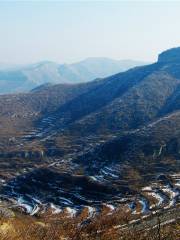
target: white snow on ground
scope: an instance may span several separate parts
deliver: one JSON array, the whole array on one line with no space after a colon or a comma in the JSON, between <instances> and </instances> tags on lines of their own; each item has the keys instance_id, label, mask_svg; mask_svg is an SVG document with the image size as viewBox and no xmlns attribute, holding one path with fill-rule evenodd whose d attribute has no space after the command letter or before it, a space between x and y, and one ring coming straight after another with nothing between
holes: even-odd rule
<instances>
[{"instance_id":1,"label":"white snow on ground","mask_svg":"<svg viewBox=\"0 0 180 240\"><path fill-rule=\"evenodd\" d=\"M89 176L90 179L94 181L98 181L98 179L94 176Z\"/></svg>"},{"instance_id":2,"label":"white snow on ground","mask_svg":"<svg viewBox=\"0 0 180 240\"><path fill-rule=\"evenodd\" d=\"M116 165L114 166L113 166L109 167L111 166L107 167L108 166L104 167L105 170L115 175L116 177L119 173L119 172L116 167L119 167Z\"/></svg>"},{"instance_id":3,"label":"white snow on ground","mask_svg":"<svg viewBox=\"0 0 180 240\"><path fill-rule=\"evenodd\" d=\"M140 213L144 214L149 212L149 206L148 202L145 198L142 198L138 199L138 201L139 202L141 206L141 210L139 211L138 212L135 205L135 209L133 209L132 214L142 214Z\"/></svg>"},{"instance_id":4,"label":"white snow on ground","mask_svg":"<svg viewBox=\"0 0 180 240\"><path fill-rule=\"evenodd\" d=\"M105 175L106 175L110 176L114 178L118 178L118 176L104 169L102 169L101 172Z\"/></svg>"},{"instance_id":5,"label":"white snow on ground","mask_svg":"<svg viewBox=\"0 0 180 240\"><path fill-rule=\"evenodd\" d=\"M59 197L60 200L65 204L73 204L73 202L68 199L67 199L63 197Z\"/></svg>"},{"instance_id":6,"label":"white snow on ground","mask_svg":"<svg viewBox=\"0 0 180 240\"><path fill-rule=\"evenodd\" d=\"M52 210L53 215L54 214L58 214L62 212L62 209L52 203L51 202L50 207Z\"/></svg>"},{"instance_id":7,"label":"white snow on ground","mask_svg":"<svg viewBox=\"0 0 180 240\"><path fill-rule=\"evenodd\" d=\"M149 208L147 200L142 198L142 199L139 200L139 202L142 206L142 208L141 213L145 213L149 212Z\"/></svg>"},{"instance_id":8,"label":"white snow on ground","mask_svg":"<svg viewBox=\"0 0 180 240\"><path fill-rule=\"evenodd\" d=\"M114 211L115 209L115 207L111 204L106 204L104 205L110 209L110 211Z\"/></svg>"},{"instance_id":9,"label":"white snow on ground","mask_svg":"<svg viewBox=\"0 0 180 240\"><path fill-rule=\"evenodd\" d=\"M169 205L164 208L169 208L175 205L176 203L176 198L180 195L180 191L178 190L176 190L170 187L170 186L166 186L162 188L162 192L163 191L169 195L170 196L170 200Z\"/></svg>"},{"instance_id":10,"label":"white snow on ground","mask_svg":"<svg viewBox=\"0 0 180 240\"><path fill-rule=\"evenodd\" d=\"M117 202L123 203L124 201L124 203L128 201L128 198L120 198L120 200L119 198Z\"/></svg>"},{"instance_id":11,"label":"white snow on ground","mask_svg":"<svg viewBox=\"0 0 180 240\"><path fill-rule=\"evenodd\" d=\"M172 174L169 176L176 178L180 178L180 173L174 173L176 174Z\"/></svg>"},{"instance_id":12,"label":"white snow on ground","mask_svg":"<svg viewBox=\"0 0 180 240\"><path fill-rule=\"evenodd\" d=\"M175 183L174 185L178 187L180 187L180 173L176 173L178 174L171 174L170 176L174 179Z\"/></svg>"},{"instance_id":13,"label":"white snow on ground","mask_svg":"<svg viewBox=\"0 0 180 240\"><path fill-rule=\"evenodd\" d=\"M43 203L40 201L40 200L33 197L32 198L36 203L41 204Z\"/></svg>"},{"instance_id":14,"label":"white snow on ground","mask_svg":"<svg viewBox=\"0 0 180 240\"><path fill-rule=\"evenodd\" d=\"M31 215L32 216L39 212L40 208L38 205L39 204L33 205L33 204L31 205L26 202L23 198L24 197L19 197L17 201L17 206L22 207L26 212L27 213Z\"/></svg>"},{"instance_id":15,"label":"white snow on ground","mask_svg":"<svg viewBox=\"0 0 180 240\"><path fill-rule=\"evenodd\" d=\"M172 199L178 196L179 195L179 191L175 190L168 186L164 187L163 186L162 190L170 195L171 200Z\"/></svg>"},{"instance_id":16,"label":"white snow on ground","mask_svg":"<svg viewBox=\"0 0 180 240\"><path fill-rule=\"evenodd\" d=\"M33 211L33 207L32 206L27 204L22 197L19 197L17 203L17 205L25 209L28 214L31 214Z\"/></svg>"},{"instance_id":17,"label":"white snow on ground","mask_svg":"<svg viewBox=\"0 0 180 240\"><path fill-rule=\"evenodd\" d=\"M142 191L152 191L152 187L151 186L147 186L147 187L142 188Z\"/></svg>"},{"instance_id":18,"label":"white snow on ground","mask_svg":"<svg viewBox=\"0 0 180 240\"><path fill-rule=\"evenodd\" d=\"M3 179L0 179L1 184L2 183L3 183L7 182Z\"/></svg>"},{"instance_id":19,"label":"white snow on ground","mask_svg":"<svg viewBox=\"0 0 180 240\"><path fill-rule=\"evenodd\" d=\"M160 156L162 152L164 146L161 146L159 150L158 156Z\"/></svg>"},{"instance_id":20,"label":"white snow on ground","mask_svg":"<svg viewBox=\"0 0 180 240\"><path fill-rule=\"evenodd\" d=\"M96 209L95 208L90 206L86 206L86 207L88 211L88 218L93 218L96 213Z\"/></svg>"},{"instance_id":21,"label":"white snow on ground","mask_svg":"<svg viewBox=\"0 0 180 240\"><path fill-rule=\"evenodd\" d=\"M175 112L175 113L170 114L164 117L160 118L157 120L147 125L149 126L146 127L150 127L150 128L157 124L158 123L163 121L167 119L169 119L173 116L175 116L179 114L179 112Z\"/></svg>"},{"instance_id":22,"label":"white snow on ground","mask_svg":"<svg viewBox=\"0 0 180 240\"><path fill-rule=\"evenodd\" d=\"M29 214L32 216L39 212L40 209L38 205L35 205L35 206L31 213Z\"/></svg>"},{"instance_id":23,"label":"white snow on ground","mask_svg":"<svg viewBox=\"0 0 180 240\"><path fill-rule=\"evenodd\" d=\"M107 208L108 208L109 211L107 215L111 215L112 213L115 209L115 208L112 204L108 204L104 203L102 204Z\"/></svg>"},{"instance_id":24,"label":"white snow on ground","mask_svg":"<svg viewBox=\"0 0 180 240\"><path fill-rule=\"evenodd\" d=\"M103 182L105 180L103 176L104 175L98 175L94 176L96 179L96 181Z\"/></svg>"},{"instance_id":25,"label":"white snow on ground","mask_svg":"<svg viewBox=\"0 0 180 240\"><path fill-rule=\"evenodd\" d=\"M65 211L68 215L70 218L71 216L71 218L75 216L77 212L75 209L68 207L67 208L66 206Z\"/></svg>"},{"instance_id":26,"label":"white snow on ground","mask_svg":"<svg viewBox=\"0 0 180 240\"><path fill-rule=\"evenodd\" d=\"M164 198L158 193L154 192L148 192L148 196L149 195L157 199L158 201L157 206L159 206L164 202ZM150 206L151 209L153 206Z\"/></svg>"}]
</instances>

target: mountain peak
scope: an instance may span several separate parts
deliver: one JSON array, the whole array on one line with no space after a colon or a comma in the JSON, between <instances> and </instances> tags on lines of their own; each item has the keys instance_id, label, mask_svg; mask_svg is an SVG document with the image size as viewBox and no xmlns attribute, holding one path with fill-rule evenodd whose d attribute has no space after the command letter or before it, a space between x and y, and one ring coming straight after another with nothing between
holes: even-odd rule
<instances>
[{"instance_id":1,"label":"mountain peak","mask_svg":"<svg viewBox=\"0 0 180 240\"><path fill-rule=\"evenodd\" d=\"M180 62L180 47L176 47L176 48L169 49L165 51L160 54L159 54L158 58L158 62L162 63L171 62Z\"/></svg>"}]
</instances>

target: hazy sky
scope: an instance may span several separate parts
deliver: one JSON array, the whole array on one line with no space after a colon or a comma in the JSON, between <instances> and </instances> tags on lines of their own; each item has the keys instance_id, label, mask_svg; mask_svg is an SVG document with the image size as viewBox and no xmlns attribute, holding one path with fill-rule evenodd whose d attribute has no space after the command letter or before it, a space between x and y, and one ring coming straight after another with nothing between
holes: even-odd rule
<instances>
[{"instance_id":1,"label":"hazy sky","mask_svg":"<svg viewBox=\"0 0 180 240\"><path fill-rule=\"evenodd\" d=\"M155 61L158 53L165 49L180 45L180 2L164 1L117 1L55 1L6 1L0 0L0 62L19 63L38 62L36 61L47 60L57 61L61 63L77 61L89 57L108 57L118 59L133 59L151 61Z\"/></svg>"}]
</instances>

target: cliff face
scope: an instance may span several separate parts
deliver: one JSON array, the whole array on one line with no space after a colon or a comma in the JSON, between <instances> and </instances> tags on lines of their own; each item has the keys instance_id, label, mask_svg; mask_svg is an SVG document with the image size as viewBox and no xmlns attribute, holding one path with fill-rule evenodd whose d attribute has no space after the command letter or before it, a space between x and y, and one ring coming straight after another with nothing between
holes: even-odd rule
<instances>
[{"instance_id":1,"label":"cliff face","mask_svg":"<svg viewBox=\"0 0 180 240\"><path fill-rule=\"evenodd\" d=\"M168 62L166 63L173 62L180 62L180 47L176 47L178 48L173 48L165 51L160 54L159 54L158 58L158 62L160 63L164 63Z\"/></svg>"}]
</instances>

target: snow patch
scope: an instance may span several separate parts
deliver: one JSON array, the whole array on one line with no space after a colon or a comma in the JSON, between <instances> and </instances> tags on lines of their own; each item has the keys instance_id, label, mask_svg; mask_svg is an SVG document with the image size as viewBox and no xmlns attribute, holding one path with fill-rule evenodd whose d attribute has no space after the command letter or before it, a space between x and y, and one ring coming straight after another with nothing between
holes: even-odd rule
<instances>
[{"instance_id":1,"label":"snow patch","mask_svg":"<svg viewBox=\"0 0 180 240\"><path fill-rule=\"evenodd\" d=\"M76 215L77 211L75 209L68 207L67 208L66 206L65 211L68 215L68 216L72 218Z\"/></svg>"}]
</instances>

